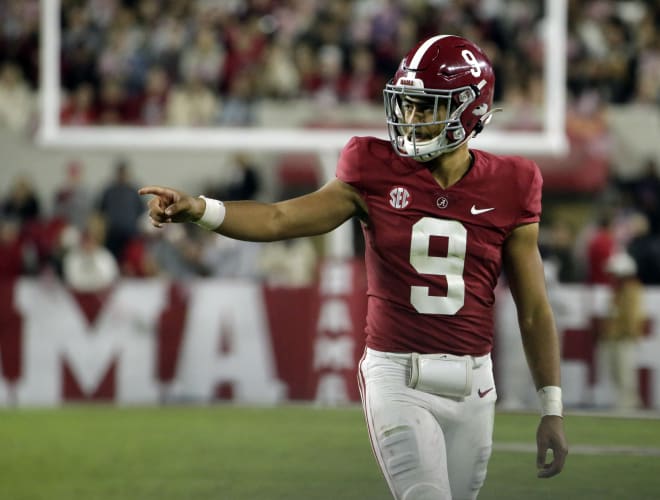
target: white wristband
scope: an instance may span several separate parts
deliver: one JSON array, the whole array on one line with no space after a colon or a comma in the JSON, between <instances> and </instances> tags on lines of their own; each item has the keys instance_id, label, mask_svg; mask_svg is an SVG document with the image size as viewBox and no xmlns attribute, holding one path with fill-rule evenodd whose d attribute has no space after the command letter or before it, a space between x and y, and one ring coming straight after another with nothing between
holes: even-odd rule
<instances>
[{"instance_id":1,"label":"white wristband","mask_svg":"<svg viewBox=\"0 0 660 500\"><path fill-rule=\"evenodd\" d=\"M198 219L193 222L203 228L212 231L218 228L224 220L226 211L225 207L222 201L221 201L203 196L199 196L205 200L205 209L203 215Z\"/></svg>"},{"instance_id":2,"label":"white wristband","mask_svg":"<svg viewBox=\"0 0 660 500\"><path fill-rule=\"evenodd\" d=\"M545 386L537 391L541 405L541 415L543 416L550 415L563 416L562 394L562 389L557 386Z\"/></svg>"}]
</instances>

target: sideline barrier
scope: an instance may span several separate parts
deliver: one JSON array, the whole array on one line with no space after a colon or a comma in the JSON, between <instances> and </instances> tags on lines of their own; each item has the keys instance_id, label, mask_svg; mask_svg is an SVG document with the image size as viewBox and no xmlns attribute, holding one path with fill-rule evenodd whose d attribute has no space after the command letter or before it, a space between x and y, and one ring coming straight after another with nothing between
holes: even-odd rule
<instances>
[{"instance_id":1,"label":"sideline barrier","mask_svg":"<svg viewBox=\"0 0 660 500\"><path fill-rule=\"evenodd\" d=\"M286 401L314 401L320 404L333 405L359 401L355 369L363 350L366 286L362 261L338 259L322 263L318 285L301 288L278 288L245 281L199 280L183 283L160 280L122 280L104 294L75 294L56 281L29 279L0 283L0 406L52 406L75 401L102 401L120 404L201 403L224 401L266 405ZM612 403L612 386L597 373L597 346L594 327L607 311L608 290L580 285L559 285L550 291L562 342L562 372L565 407L603 407ZM495 366L500 402L509 401L514 396L526 407L536 404L515 321L515 309L507 289L497 288ZM641 396L647 408L660 409L660 295L660 288L646 288L645 297L648 320L647 335L640 342L637 359Z\"/></svg>"}]
</instances>

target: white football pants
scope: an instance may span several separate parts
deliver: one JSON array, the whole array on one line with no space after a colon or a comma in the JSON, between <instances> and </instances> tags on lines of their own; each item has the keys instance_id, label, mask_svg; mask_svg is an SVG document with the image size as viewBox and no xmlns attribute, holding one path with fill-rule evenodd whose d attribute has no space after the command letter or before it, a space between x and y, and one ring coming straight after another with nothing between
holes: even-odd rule
<instances>
[{"instance_id":1,"label":"white football pants","mask_svg":"<svg viewBox=\"0 0 660 500\"><path fill-rule=\"evenodd\" d=\"M395 500L451 500L476 499L485 479L488 461L491 454L495 403L497 398L490 355L472 357L473 375L472 393L462 400L447 398L409 388L406 384L411 370L410 354L384 353L367 348L359 366L359 382L362 401L373 451Z\"/></svg>"}]
</instances>

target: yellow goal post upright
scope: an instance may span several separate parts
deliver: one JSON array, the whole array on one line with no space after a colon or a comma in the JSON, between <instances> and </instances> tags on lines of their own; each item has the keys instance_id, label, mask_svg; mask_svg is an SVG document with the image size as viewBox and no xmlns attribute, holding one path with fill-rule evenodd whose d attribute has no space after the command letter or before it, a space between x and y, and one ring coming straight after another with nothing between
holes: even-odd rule
<instances>
[{"instance_id":1,"label":"yellow goal post upright","mask_svg":"<svg viewBox=\"0 0 660 500\"><path fill-rule=\"evenodd\" d=\"M84 149L88 150L99 149L125 151L135 149L146 150L194 150L245 151L268 153L285 153L306 152L318 155L322 179L333 178L339 151L353 135L370 135L387 138L383 117L383 127L378 129L335 129L329 130L294 128L240 127L212 127L192 128L119 126L103 127L60 126L59 114L61 104L60 45L60 0L43 0L41 4L40 97L41 116L36 141L41 147L71 150ZM498 153L549 155L566 153L568 146L565 130L566 86L567 0L544 0L544 16L541 24L544 47L544 103L542 127L537 131L510 131L494 128L472 140L475 147ZM327 235L327 255L335 257L350 257L353 253L352 230L348 223Z\"/></svg>"}]
</instances>

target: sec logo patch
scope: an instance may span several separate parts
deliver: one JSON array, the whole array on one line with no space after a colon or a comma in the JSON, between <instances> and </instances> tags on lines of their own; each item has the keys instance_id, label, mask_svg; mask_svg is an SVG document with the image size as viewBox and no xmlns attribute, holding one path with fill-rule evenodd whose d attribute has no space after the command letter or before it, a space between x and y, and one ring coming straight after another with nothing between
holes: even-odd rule
<instances>
[{"instance_id":1,"label":"sec logo patch","mask_svg":"<svg viewBox=\"0 0 660 500\"><path fill-rule=\"evenodd\" d=\"M389 202L392 207L396 209L404 209L409 205L411 200L411 196L408 190L404 187L397 186L397 187L392 188L389 194Z\"/></svg>"}]
</instances>

